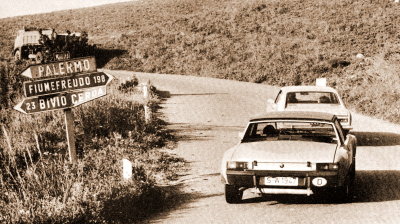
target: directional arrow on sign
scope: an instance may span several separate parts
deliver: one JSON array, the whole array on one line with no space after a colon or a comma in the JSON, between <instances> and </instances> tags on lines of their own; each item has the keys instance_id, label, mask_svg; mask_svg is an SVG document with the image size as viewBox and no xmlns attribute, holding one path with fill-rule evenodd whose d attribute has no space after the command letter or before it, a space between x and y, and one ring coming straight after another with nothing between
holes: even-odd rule
<instances>
[{"instance_id":1,"label":"directional arrow on sign","mask_svg":"<svg viewBox=\"0 0 400 224\"><path fill-rule=\"evenodd\" d=\"M57 77L48 79L23 82L24 93L26 97L37 96L58 93L72 90L89 88L94 87L107 85L113 80L113 76L103 72L96 72L92 73L77 74L65 77Z\"/></svg>"},{"instance_id":2,"label":"directional arrow on sign","mask_svg":"<svg viewBox=\"0 0 400 224\"><path fill-rule=\"evenodd\" d=\"M72 59L63 61L59 61L45 64L31 65L21 73L21 75L32 79L50 77L60 76L64 76L69 74L85 72L93 72L97 71L96 63L95 58L91 56L92 57L85 57Z\"/></svg>"},{"instance_id":3,"label":"directional arrow on sign","mask_svg":"<svg viewBox=\"0 0 400 224\"><path fill-rule=\"evenodd\" d=\"M26 98L21 102L14 107L14 109L26 114L28 114L47 111L59 109L63 109L77 106L90 101L101 97L106 95L106 86L98 86L100 87L89 88L82 90L76 90L74 91L55 94L44 95L30 98Z\"/></svg>"}]
</instances>

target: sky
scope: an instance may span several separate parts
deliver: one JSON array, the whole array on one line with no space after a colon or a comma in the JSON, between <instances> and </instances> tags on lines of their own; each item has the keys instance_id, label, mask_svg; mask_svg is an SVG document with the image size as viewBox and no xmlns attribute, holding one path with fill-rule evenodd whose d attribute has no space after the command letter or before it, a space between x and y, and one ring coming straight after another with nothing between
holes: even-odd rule
<instances>
[{"instance_id":1,"label":"sky","mask_svg":"<svg viewBox=\"0 0 400 224\"><path fill-rule=\"evenodd\" d=\"M129 0L0 0L0 18L12 17L15 16L33 14L49 12L70 9L80 8L93 6L112 3L131 1Z\"/></svg>"}]
</instances>

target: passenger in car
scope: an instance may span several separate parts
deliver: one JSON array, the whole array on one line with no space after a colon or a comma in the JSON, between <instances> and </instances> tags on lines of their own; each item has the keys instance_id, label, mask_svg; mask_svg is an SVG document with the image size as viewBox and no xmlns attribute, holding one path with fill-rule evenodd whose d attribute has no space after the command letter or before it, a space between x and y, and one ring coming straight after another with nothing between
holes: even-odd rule
<instances>
[{"instance_id":1,"label":"passenger in car","mask_svg":"<svg viewBox=\"0 0 400 224\"><path fill-rule=\"evenodd\" d=\"M326 96L321 96L318 101L318 103L331 103L330 98Z\"/></svg>"},{"instance_id":2,"label":"passenger in car","mask_svg":"<svg viewBox=\"0 0 400 224\"><path fill-rule=\"evenodd\" d=\"M267 125L263 130L263 135L265 135L267 137L275 137L279 134L278 133L274 126L270 125Z\"/></svg>"},{"instance_id":3,"label":"passenger in car","mask_svg":"<svg viewBox=\"0 0 400 224\"><path fill-rule=\"evenodd\" d=\"M298 101L295 95L295 93L288 93L287 96L287 103L298 103Z\"/></svg>"}]
</instances>

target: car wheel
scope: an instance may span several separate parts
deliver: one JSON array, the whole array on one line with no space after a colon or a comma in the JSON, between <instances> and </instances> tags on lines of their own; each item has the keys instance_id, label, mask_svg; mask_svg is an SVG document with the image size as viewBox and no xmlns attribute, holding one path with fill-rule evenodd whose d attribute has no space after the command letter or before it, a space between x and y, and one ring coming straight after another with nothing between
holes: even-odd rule
<instances>
[{"instance_id":1,"label":"car wheel","mask_svg":"<svg viewBox=\"0 0 400 224\"><path fill-rule=\"evenodd\" d=\"M348 202L352 202L351 201L353 197L354 179L352 176L353 176L352 171L350 171L346 178L345 182L343 186L338 188L337 194L337 198L339 201L340 202L344 203Z\"/></svg>"},{"instance_id":2,"label":"car wheel","mask_svg":"<svg viewBox=\"0 0 400 224\"><path fill-rule=\"evenodd\" d=\"M226 184L225 187L225 196L226 202L231 204L240 203L242 199L243 193L238 187L231 185Z\"/></svg>"},{"instance_id":3,"label":"car wheel","mask_svg":"<svg viewBox=\"0 0 400 224\"><path fill-rule=\"evenodd\" d=\"M355 179L356 175L356 162L354 157L353 160L352 166L350 172L350 179L351 183L353 183Z\"/></svg>"},{"instance_id":4,"label":"car wheel","mask_svg":"<svg viewBox=\"0 0 400 224\"><path fill-rule=\"evenodd\" d=\"M14 55L15 62L16 61L21 60L21 54L19 50L17 50Z\"/></svg>"}]
</instances>

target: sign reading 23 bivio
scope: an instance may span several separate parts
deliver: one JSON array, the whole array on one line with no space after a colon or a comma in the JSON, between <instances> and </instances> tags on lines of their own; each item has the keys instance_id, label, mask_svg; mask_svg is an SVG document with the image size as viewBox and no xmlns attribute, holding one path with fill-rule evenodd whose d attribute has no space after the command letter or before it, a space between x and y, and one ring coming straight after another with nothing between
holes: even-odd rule
<instances>
[{"instance_id":1,"label":"sign reading 23 bivio","mask_svg":"<svg viewBox=\"0 0 400 224\"><path fill-rule=\"evenodd\" d=\"M25 114L61 109L74 107L106 95L106 86L101 86L99 87L89 88L87 89L61 93L45 95L30 98L26 98L13 108Z\"/></svg>"}]
</instances>

